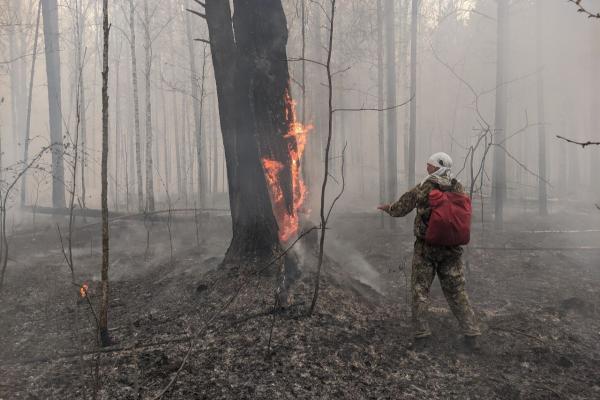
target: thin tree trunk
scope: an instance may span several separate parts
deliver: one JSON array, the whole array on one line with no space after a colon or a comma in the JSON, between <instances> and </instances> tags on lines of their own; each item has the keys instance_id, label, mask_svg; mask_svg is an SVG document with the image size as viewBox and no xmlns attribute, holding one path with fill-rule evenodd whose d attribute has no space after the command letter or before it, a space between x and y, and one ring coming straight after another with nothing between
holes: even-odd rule
<instances>
[{"instance_id":1,"label":"thin tree trunk","mask_svg":"<svg viewBox=\"0 0 600 400\"><path fill-rule=\"evenodd\" d=\"M42 11L44 22L45 52L46 56L46 66L48 89L49 115L50 136L52 145L52 202L54 207L59 208L65 208L64 174L62 125L61 86L59 37L58 9L56 0L42 0Z\"/></svg>"},{"instance_id":2,"label":"thin tree trunk","mask_svg":"<svg viewBox=\"0 0 600 400\"><path fill-rule=\"evenodd\" d=\"M81 197L81 206L84 210L86 207L86 181L85 177L86 165L87 125L87 108L83 73L79 73L79 96L81 104L80 113L80 125L79 123L81 148L80 155ZM84 13L78 0L76 4L78 5L79 9L77 10L78 26L77 60L80 70L83 71L84 67L84 57L83 53L85 40L85 26Z\"/></svg>"},{"instance_id":3,"label":"thin tree trunk","mask_svg":"<svg viewBox=\"0 0 600 400\"><path fill-rule=\"evenodd\" d=\"M408 154L409 158L408 165L408 179L409 187L414 187L416 180L416 140L417 118L417 60L418 20L419 0L412 0L411 19L411 45L410 74L410 92L412 99L410 105L409 147Z\"/></svg>"},{"instance_id":4,"label":"thin tree trunk","mask_svg":"<svg viewBox=\"0 0 600 400\"><path fill-rule=\"evenodd\" d=\"M130 8L129 22L130 32L131 69L132 75L133 95L134 111L134 121L135 143L135 157L137 181L138 205L138 210L140 211L144 210L144 197L143 193L144 187L142 172L141 139L140 128L139 95L138 88L137 65L136 48L135 25L135 10L133 0L129 0Z\"/></svg>"},{"instance_id":5,"label":"thin tree trunk","mask_svg":"<svg viewBox=\"0 0 600 400\"><path fill-rule=\"evenodd\" d=\"M188 121L188 109L185 96L181 96L182 108L182 126L180 142L181 146L180 150L181 160L181 196L183 197L184 203L187 207L188 201L188 158L187 133L190 128Z\"/></svg>"},{"instance_id":6,"label":"thin tree trunk","mask_svg":"<svg viewBox=\"0 0 600 400\"><path fill-rule=\"evenodd\" d=\"M109 102L108 89L109 69L108 65L109 45L108 1L109 0L103 0L103 32L104 36L103 53L103 65L102 76L103 80L102 89L102 148L101 185L102 231L102 256L101 287L102 287L99 328L101 344L106 347L111 344L108 327L108 313L109 279L108 275L109 269L109 235L108 212L108 154L109 150L108 141L109 117Z\"/></svg>"},{"instance_id":7,"label":"thin tree trunk","mask_svg":"<svg viewBox=\"0 0 600 400\"><path fill-rule=\"evenodd\" d=\"M173 107L174 105L173 113L174 117L173 122L173 132L174 136L176 171L177 191L178 199L182 194L182 177L181 164L180 143L180 139L179 120L181 116L179 114L179 110L177 104L177 95L174 91L173 96Z\"/></svg>"},{"instance_id":8,"label":"thin tree trunk","mask_svg":"<svg viewBox=\"0 0 600 400\"><path fill-rule=\"evenodd\" d=\"M119 183L121 140L122 134L120 130L120 98L119 94L120 80L120 51L121 45L119 49L115 63L115 114L115 132L114 139L115 137L114 176L114 202L115 210L119 211Z\"/></svg>"},{"instance_id":9,"label":"thin tree trunk","mask_svg":"<svg viewBox=\"0 0 600 400\"><path fill-rule=\"evenodd\" d=\"M168 138L167 106L165 93L163 81L161 72L161 79L160 88L162 109L163 127L163 146L164 168L164 180L165 190L167 194L169 193L170 171L170 150ZM162 71L162 61L161 63L161 69Z\"/></svg>"},{"instance_id":10,"label":"thin tree trunk","mask_svg":"<svg viewBox=\"0 0 600 400\"><path fill-rule=\"evenodd\" d=\"M538 74L537 77L537 100L538 124L538 150L539 152L538 166L539 210L540 215L547 215L548 211L547 204L547 188L546 143L544 92L543 61L543 0L536 0L537 7L536 24L537 31L536 34L536 54Z\"/></svg>"},{"instance_id":11,"label":"thin tree trunk","mask_svg":"<svg viewBox=\"0 0 600 400\"><path fill-rule=\"evenodd\" d=\"M150 35L150 18L148 4L148 0L144 0L144 27L145 39L144 43L145 57L145 85L146 107L146 165L146 211L151 212L155 210L153 171L153 137L152 114L151 87L152 56L152 45Z\"/></svg>"},{"instance_id":12,"label":"thin tree trunk","mask_svg":"<svg viewBox=\"0 0 600 400\"><path fill-rule=\"evenodd\" d=\"M395 6L396 0L385 0L385 13L384 18L386 54L387 58L386 62L387 86L387 104L389 108L396 104L397 71L396 70L396 46L395 41L396 35ZM387 194L392 199L397 199L398 193L397 136L397 109L387 111L387 166L388 171L387 180ZM396 220L391 218L390 225L393 228L396 224Z\"/></svg>"},{"instance_id":13,"label":"thin tree trunk","mask_svg":"<svg viewBox=\"0 0 600 400\"><path fill-rule=\"evenodd\" d=\"M377 0L377 52L378 62L377 67L378 109L384 109L384 63L383 40L383 17L384 13L383 9L382 0ZM378 112L378 145L379 167L379 203L383 205L386 201L386 182L385 137L384 112ZM380 221L380 226L384 228L384 216L381 212Z\"/></svg>"},{"instance_id":14,"label":"thin tree trunk","mask_svg":"<svg viewBox=\"0 0 600 400\"><path fill-rule=\"evenodd\" d=\"M35 30L33 52L29 85L29 89L27 109L27 113L23 146L23 164L26 165L28 160L31 122L32 101L33 93L33 85L35 73L35 68L37 56L37 52L39 33L39 29L41 14L42 0L39 1L36 22L36 26ZM27 183L27 174L24 174L22 178L21 195L21 206L26 205Z\"/></svg>"},{"instance_id":15,"label":"thin tree trunk","mask_svg":"<svg viewBox=\"0 0 600 400\"><path fill-rule=\"evenodd\" d=\"M190 67L190 80L192 96L192 100L194 119L194 127L196 146L197 169L196 171L198 186L198 190L197 197L201 208L204 203L204 196L205 186L203 174L202 139L203 141L202 128L202 111L204 100L204 83L206 63L206 48L204 46L202 74L202 86L200 89L198 83L199 76L196 64L196 57L193 46L194 42L191 31L191 16L186 14L186 29L187 43Z\"/></svg>"},{"instance_id":16,"label":"thin tree trunk","mask_svg":"<svg viewBox=\"0 0 600 400\"><path fill-rule=\"evenodd\" d=\"M219 157L219 144L218 146L219 138L218 129L216 121L216 107L214 102L211 102L211 115L210 113L211 128L213 139L213 193L219 193L219 188L218 184L219 180L219 170L220 166Z\"/></svg>"},{"instance_id":17,"label":"thin tree trunk","mask_svg":"<svg viewBox=\"0 0 600 400\"><path fill-rule=\"evenodd\" d=\"M506 136L506 92L505 77L507 61L507 46L506 42L508 31L508 0L498 0L497 12L498 16L497 21L497 60L495 113L494 136L494 143L503 143ZM506 196L506 155L503 149L495 145L494 156L493 185L495 208L495 228L500 230L503 226L503 216L504 200Z\"/></svg>"}]
</instances>

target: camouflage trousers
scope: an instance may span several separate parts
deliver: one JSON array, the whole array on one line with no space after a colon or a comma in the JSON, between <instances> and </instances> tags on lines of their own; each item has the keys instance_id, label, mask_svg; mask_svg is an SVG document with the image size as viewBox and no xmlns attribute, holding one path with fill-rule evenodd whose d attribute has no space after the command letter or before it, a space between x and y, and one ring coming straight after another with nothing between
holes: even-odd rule
<instances>
[{"instance_id":1,"label":"camouflage trousers","mask_svg":"<svg viewBox=\"0 0 600 400\"><path fill-rule=\"evenodd\" d=\"M429 297L430 289L436 274L440 281L441 287L451 310L458 321L462 332L467 336L476 336L481 334L465 288L465 279L461 257L463 250L459 247L445 247L429 246L422 240L415 241L412 269L412 316L415 337L426 337L431 335L427 319L429 308Z\"/></svg>"}]
</instances>

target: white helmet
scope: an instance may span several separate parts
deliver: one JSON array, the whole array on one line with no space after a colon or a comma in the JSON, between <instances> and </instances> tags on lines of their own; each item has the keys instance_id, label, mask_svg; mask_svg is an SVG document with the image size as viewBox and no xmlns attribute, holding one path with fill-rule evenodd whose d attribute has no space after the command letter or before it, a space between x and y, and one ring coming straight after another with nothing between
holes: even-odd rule
<instances>
[{"instance_id":1,"label":"white helmet","mask_svg":"<svg viewBox=\"0 0 600 400\"><path fill-rule=\"evenodd\" d=\"M427 160L428 164L432 165L441 169L443 168L447 170L451 170L453 163L451 157L447 154L443 152L439 152L434 154Z\"/></svg>"}]
</instances>

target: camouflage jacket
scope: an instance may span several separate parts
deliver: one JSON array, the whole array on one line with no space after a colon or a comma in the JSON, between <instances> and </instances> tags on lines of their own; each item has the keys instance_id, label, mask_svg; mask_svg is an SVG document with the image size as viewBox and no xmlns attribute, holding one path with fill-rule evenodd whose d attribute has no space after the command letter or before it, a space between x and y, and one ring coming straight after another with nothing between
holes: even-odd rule
<instances>
[{"instance_id":1,"label":"camouflage jacket","mask_svg":"<svg viewBox=\"0 0 600 400\"><path fill-rule=\"evenodd\" d=\"M423 182L401 196L399 200L391 205L388 213L394 217L403 217L410 213L413 209L417 210L414 223L414 234L417 239L424 239L426 234L427 226L431 212L429 205L429 193L434 189L438 189L442 191L448 191L460 193L465 193L462 184L455 179L450 179L444 175L440 177L432 175Z\"/></svg>"}]
</instances>

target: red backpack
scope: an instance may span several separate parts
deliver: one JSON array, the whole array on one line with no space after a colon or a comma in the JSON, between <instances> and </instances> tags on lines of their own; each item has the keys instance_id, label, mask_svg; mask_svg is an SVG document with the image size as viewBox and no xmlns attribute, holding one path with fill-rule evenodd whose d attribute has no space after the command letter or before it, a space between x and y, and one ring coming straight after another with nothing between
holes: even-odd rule
<instances>
[{"instance_id":1,"label":"red backpack","mask_svg":"<svg viewBox=\"0 0 600 400\"><path fill-rule=\"evenodd\" d=\"M472 210L471 200L468 195L462 193L446 192L435 189L429 193L429 203L431 211L425 238L426 243L437 246L455 246L468 244L470 240L470 230Z\"/></svg>"}]
</instances>

